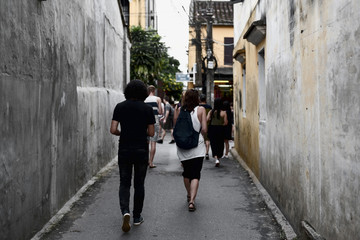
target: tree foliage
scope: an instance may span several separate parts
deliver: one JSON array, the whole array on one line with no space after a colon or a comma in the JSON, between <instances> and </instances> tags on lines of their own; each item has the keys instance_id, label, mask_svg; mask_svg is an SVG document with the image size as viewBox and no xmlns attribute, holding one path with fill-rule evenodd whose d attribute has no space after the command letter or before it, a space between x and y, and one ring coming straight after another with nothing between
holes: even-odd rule
<instances>
[{"instance_id":1,"label":"tree foliage","mask_svg":"<svg viewBox=\"0 0 360 240\"><path fill-rule=\"evenodd\" d=\"M130 69L131 79L140 79L145 83L150 85L151 84L156 86L156 80L163 82L163 89L167 96L179 99L181 95L183 84L176 82L175 73L180 71L178 68L180 64L178 60L168 55L167 50L168 49L162 41L161 43L161 38L155 30L144 30L139 26L131 28L130 32L132 41Z\"/></svg>"},{"instance_id":2,"label":"tree foliage","mask_svg":"<svg viewBox=\"0 0 360 240\"><path fill-rule=\"evenodd\" d=\"M170 97L171 96L176 100L180 100L182 92L183 86L183 84L179 82L176 82L176 73L181 71L178 68L180 64L178 60L172 57L168 57L166 61L160 78L163 82L163 90L166 94L166 95Z\"/></svg>"}]
</instances>

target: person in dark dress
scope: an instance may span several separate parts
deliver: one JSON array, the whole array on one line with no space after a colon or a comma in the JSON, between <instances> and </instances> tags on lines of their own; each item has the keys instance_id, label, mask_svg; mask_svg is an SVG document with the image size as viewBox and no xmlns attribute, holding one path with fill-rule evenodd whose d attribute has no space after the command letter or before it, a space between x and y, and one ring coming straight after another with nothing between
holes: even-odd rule
<instances>
[{"instance_id":1,"label":"person in dark dress","mask_svg":"<svg viewBox=\"0 0 360 240\"><path fill-rule=\"evenodd\" d=\"M208 136L210 140L210 144L212 152L212 154L215 159L215 167L219 167L220 163L219 159L223 156L224 146L224 127L228 122L226 112L222 110L222 101L220 98L216 98L214 102L214 108L210 111L209 112L207 116L207 121L209 122L208 129Z\"/></svg>"},{"instance_id":2,"label":"person in dark dress","mask_svg":"<svg viewBox=\"0 0 360 240\"><path fill-rule=\"evenodd\" d=\"M230 104L228 101L224 101L223 104L223 109L226 113L228 121L228 124L224 126L224 131L225 131L224 135L225 149L225 155L222 157L227 158L228 158L229 150L229 141L232 140L232 132L233 118L233 114L231 110Z\"/></svg>"},{"instance_id":3,"label":"person in dark dress","mask_svg":"<svg viewBox=\"0 0 360 240\"><path fill-rule=\"evenodd\" d=\"M126 87L124 92L126 100L116 105L113 114L110 131L113 135L120 136L119 140L118 161L120 176L120 186L119 190L120 208L123 215L122 231L127 232L131 229L130 218L130 210L129 205L132 174L134 168L134 188L133 225L139 225L145 220L141 215L145 194L144 185L149 158L149 151L147 137L155 135L155 119L152 107L143 102L147 96L147 89L144 83L139 80L132 80ZM121 131L118 129L119 123Z\"/></svg>"}]
</instances>

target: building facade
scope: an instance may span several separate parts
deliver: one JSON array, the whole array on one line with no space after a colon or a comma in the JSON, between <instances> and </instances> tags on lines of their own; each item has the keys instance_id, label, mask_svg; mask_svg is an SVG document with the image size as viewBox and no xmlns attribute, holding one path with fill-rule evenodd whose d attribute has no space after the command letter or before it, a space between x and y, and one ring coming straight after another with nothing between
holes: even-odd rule
<instances>
[{"instance_id":1,"label":"building facade","mask_svg":"<svg viewBox=\"0 0 360 240\"><path fill-rule=\"evenodd\" d=\"M212 96L212 100L219 97L232 102L233 96L232 88L233 80L232 66L233 62L232 56L234 31L233 28L233 5L228 1L201 1L193 0L190 5L189 40L189 50L188 71L192 73L192 77L195 78L195 87L201 88L205 94L206 85L211 87ZM211 85L207 85L207 71L210 66L208 63L209 49L213 59L212 64L214 75Z\"/></svg>"},{"instance_id":2,"label":"building facade","mask_svg":"<svg viewBox=\"0 0 360 240\"><path fill-rule=\"evenodd\" d=\"M236 150L260 181L299 235L306 236L310 224L319 235L327 239L359 239L358 227L360 223L359 191L360 179L360 147L360 67L360 23L355 20L360 18L360 4L357 0L343 1L297 1L243 0L234 4L234 29L235 47L233 53L234 61L234 80L235 144Z\"/></svg>"},{"instance_id":3,"label":"building facade","mask_svg":"<svg viewBox=\"0 0 360 240\"><path fill-rule=\"evenodd\" d=\"M93 0L89 1L18 1L4 0L0 9L0 120L1 124L0 137L0 235L2 239L29 239L86 183L102 168L117 156L117 139L109 133L112 112L117 103L124 99L123 92L124 86L130 79L130 44L128 28L125 23L122 7L117 0L97 1Z\"/></svg>"},{"instance_id":4,"label":"building facade","mask_svg":"<svg viewBox=\"0 0 360 240\"><path fill-rule=\"evenodd\" d=\"M156 5L155 0L132 0L128 2L130 2L129 11L129 20L130 26L140 26L144 29L152 29L157 30L158 28L158 22L156 10Z\"/></svg>"}]
</instances>

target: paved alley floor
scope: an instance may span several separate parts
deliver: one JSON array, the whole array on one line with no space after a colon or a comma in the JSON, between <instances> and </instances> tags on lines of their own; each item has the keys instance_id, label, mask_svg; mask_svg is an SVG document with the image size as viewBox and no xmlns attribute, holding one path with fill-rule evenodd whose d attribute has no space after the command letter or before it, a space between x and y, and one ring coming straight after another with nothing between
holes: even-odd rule
<instances>
[{"instance_id":1,"label":"paved alley floor","mask_svg":"<svg viewBox=\"0 0 360 240\"><path fill-rule=\"evenodd\" d=\"M157 150L154 162L158 167L148 170L146 181L146 194L142 216L146 219L141 226L133 226L129 233L123 233L121 229L122 218L120 213L118 196L119 176L117 164L102 176L99 181L92 185L83 196L54 228L50 233L44 235L41 239L79 239L83 240L98 239L107 239L111 240L122 239L130 239L193 240L204 239L208 240L261 239L281 239L281 230L267 208L259 192L246 171L242 168L238 162L231 158L222 160L219 168L214 167L214 159L204 160L204 162L196 204L197 210L193 212L189 212L187 207L186 194L181 174L182 170L180 163L177 157L175 144L169 144L170 138L168 133L163 144L157 144Z\"/></svg>"}]
</instances>

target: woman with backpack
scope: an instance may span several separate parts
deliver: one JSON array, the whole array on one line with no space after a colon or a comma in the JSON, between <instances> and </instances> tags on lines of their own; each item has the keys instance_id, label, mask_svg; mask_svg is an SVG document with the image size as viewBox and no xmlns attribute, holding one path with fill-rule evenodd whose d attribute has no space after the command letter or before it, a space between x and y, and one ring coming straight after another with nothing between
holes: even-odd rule
<instances>
[{"instance_id":1,"label":"woman with backpack","mask_svg":"<svg viewBox=\"0 0 360 240\"><path fill-rule=\"evenodd\" d=\"M175 127L174 128L174 136L177 147L177 153L183 167L183 172L182 174L185 188L187 192L188 210L191 211L196 211L195 200L197 194L203 161L205 155L206 149L202 134L206 134L207 130L207 121L205 108L199 106L199 93L195 90L191 89L187 90L182 100L181 107L176 109L174 116ZM193 138L195 134L196 137L194 145L187 145L187 143L194 143L193 139L186 141L186 137ZM186 124L190 123L190 127Z\"/></svg>"},{"instance_id":2,"label":"woman with backpack","mask_svg":"<svg viewBox=\"0 0 360 240\"><path fill-rule=\"evenodd\" d=\"M228 122L226 111L222 110L223 106L222 101L220 98L216 98L214 102L214 108L209 112L207 116L207 120L209 123L208 128L209 126L208 136L210 140L210 144L212 152L212 154L215 159L215 167L219 167L220 163L219 159L223 156L224 149L225 129L224 129Z\"/></svg>"}]
</instances>

